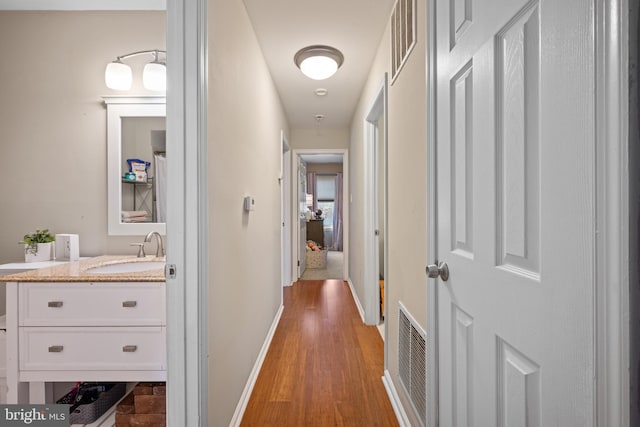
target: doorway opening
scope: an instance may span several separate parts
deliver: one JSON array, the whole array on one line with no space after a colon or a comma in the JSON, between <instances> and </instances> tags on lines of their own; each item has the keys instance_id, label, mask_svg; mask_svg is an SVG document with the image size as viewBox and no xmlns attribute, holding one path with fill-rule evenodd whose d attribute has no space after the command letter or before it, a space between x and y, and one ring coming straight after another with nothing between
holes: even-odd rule
<instances>
[{"instance_id":1,"label":"doorway opening","mask_svg":"<svg viewBox=\"0 0 640 427\"><path fill-rule=\"evenodd\" d=\"M304 280L346 279L347 265L348 231L348 159L347 150L315 150L295 150L294 155L298 172L298 183L296 196L297 204L296 210L299 226L295 227L295 238L299 248L295 262L298 267L298 278Z\"/></svg>"},{"instance_id":2,"label":"doorway opening","mask_svg":"<svg viewBox=\"0 0 640 427\"><path fill-rule=\"evenodd\" d=\"M384 340L385 337L384 321L386 312L385 301L385 296L388 284L385 279L387 275L386 236L386 214L387 210L386 203L387 195L386 176L387 130L386 95L387 77L386 74L366 117L365 168L365 254L365 319L368 324L377 325Z\"/></svg>"},{"instance_id":3,"label":"doorway opening","mask_svg":"<svg viewBox=\"0 0 640 427\"><path fill-rule=\"evenodd\" d=\"M281 282L282 286L288 286L292 285L291 266L292 255L291 246L291 196L290 192L291 168L291 156L290 147L284 131L281 131L281 170L279 179L281 194Z\"/></svg>"}]
</instances>

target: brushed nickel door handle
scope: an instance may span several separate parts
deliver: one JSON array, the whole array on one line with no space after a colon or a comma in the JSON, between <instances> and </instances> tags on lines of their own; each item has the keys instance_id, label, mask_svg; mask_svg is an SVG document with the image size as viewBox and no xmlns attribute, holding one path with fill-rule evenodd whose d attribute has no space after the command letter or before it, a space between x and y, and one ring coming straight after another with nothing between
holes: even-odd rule
<instances>
[{"instance_id":1,"label":"brushed nickel door handle","mask_svg":"<svg viewBox=\"0 0 640 427\"><path fill-rule=\"evenodd\" d=\"M49 301L48 303L48 307L53 308L59 308L63 306L63 301Z\"/></svg>"},{"instance_id":2,"label":"brushed nickel door handle","mask_svg":"<svg viewBox=\"0 0 640 427\"><path fill-rule=\"evenodd\" d=\"M446 262L440 262L438 265L434 264L428 265L426 268L426 273L429 278L436 278L440 277L443 281L447 281L449 277L449 270L448 266Z\"/></svg>"},{"instance_id":3,"label":"brushed nickel door handle","mask_svg":"<svg viewBox=\"0 0 640 427\"><path fill-rule=\"evenodd\" d=\"M62 352L64 347L61 345L56 345L54 346L49 346L48 348L48 352L54 353L58 353Z\"/></svg>"},{"instance_id":4,"label":"brushed nickel door handle","mask_svg":"<svg viewBox=\"0 0 640 427\"><path fill-rule=\"evenodd\" d=\"M126 345L122 347L122 351L125 352L134 352L137 350L137 346L135 345Z\"/></svg>"},{"instance_id":5,"label":"brushed nickel door handle","mask_svg":"<svg viewBox=\"0 0 640 427\"><path fill-rule=\"evenodd\" d=\"M123 301L122 303L122 307L128 308L132 308L137 306L137 301Z\"/></svg>"}]
</instances>

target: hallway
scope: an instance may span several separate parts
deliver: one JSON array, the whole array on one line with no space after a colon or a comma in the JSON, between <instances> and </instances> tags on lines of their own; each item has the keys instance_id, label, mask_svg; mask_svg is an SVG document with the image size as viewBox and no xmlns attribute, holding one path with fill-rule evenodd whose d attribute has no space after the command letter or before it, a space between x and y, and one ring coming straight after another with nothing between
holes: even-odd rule
<instances>
[{"instance_id":1,"label":"hallway","mask_svg":"<svg viewBox=\"0 0 640 427\"><path fill-rule=\"evenodd\" d=\"M284 311L243 417L241 426L394 426L398 424L381 379L383 372L383 343L376 327L363 325L347 284L340 280L297 281L293 286L284 288Z\"/></svg>"}]
</instances>

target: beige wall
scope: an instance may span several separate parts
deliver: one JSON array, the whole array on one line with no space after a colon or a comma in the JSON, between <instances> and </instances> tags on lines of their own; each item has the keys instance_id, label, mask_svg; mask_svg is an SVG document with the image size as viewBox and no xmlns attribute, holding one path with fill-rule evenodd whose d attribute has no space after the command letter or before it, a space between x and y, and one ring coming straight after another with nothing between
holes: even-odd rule
<instances>
[{"instance_id":1,"label":"beige wall","mask_svg":"<svg viewBox=\"0 0 640 427\"><path fill-rule=\"evenodd\" d=\"M364 160L365 146L365 120L383 81L385 73L388 69L389 57L388 46L389 30L387 27L383 35L367 81L364 86L351 126L350 135L350 193L351 197L350 212L350 220L351 226L349 232L350 249L349 254L349 277L364 309L365 299L364 267L365 263L364 233L365 203L365 184L364 180L365 168Z\"/></svg>"},{"instance_id":2,"label":"beige wall","mask_svg":"<svg viewBox=\"0 0 640 427\"><path fill-rule=\"evenodd\" d=\"M318 129L293 129L290 136L291 149L345 149L349 148L349 129L344 129L320 128Z\"/></svg>"},{"instance_id":3,"label":"beige wall","mask_svg":"<svg viewBox=\"0 0 640 427\"><path fill-rule=\"evenodd\" d=\"M128 243L141 240L141 236L113 237L107 236L107 186L106 112L101 96L117 94L138 95L146 93L139 82L141 70L134 68L134 88L129 92L117 92L107 89L104 83L104 67L117 56L139 50L165 48L165 12L22 12L2 11L0 15L0 52L3 58L0 64L0 163L0 263L23 261L25 256L17 243L23 235L38 228L48 228L54 233L75 233L80 235L80 251L83 256L110 254L135 253Z\"/></svg>"},{"instance_id":4,"label":"beige wall","mask_svg":"<svg viewBox=\"0 0 640 427\"><path fill-rule=\"evenodd\" d=\"M280 189L278 181L281 156L280 139L281 128L288 132L283 109L241 0L212 0L209 5L209 100L208 126L209 134L209 282L209 426L224 426L229 424L270 327L281 304L280 267ZM243 198L248 194L256 199L255 212L243 212Z\"/></svg>"},{"instance_id":5,"label":"beige wall","mask_svg":"<svg viewBox=\"0 0 640 427\"><path fill-rule=\"evenodd\" d=\"M387 353L386 366L413 425L419 425L401 386L398 373L398 303L402 302L415 319L426 329L426 281L424 271L426 263L426 200L427 184L425 56L425 13L418 13L417 43L398 77L388 90L388 242L388 269L386 273L387 307L386 327L387 331ZM364 166L362 156L364 139L363 122L376 94L385 71L389 71L389 29L387 28L363 94L351 128L351 180L353 199L351 215L353 225L351 232L350 276L360 299L364 296L363 271L364 261L361 255L363 251L362 229L356 226L358 218L363 218ZM417 11L426 10L425 0L417 0Z\"/></svg>"}]
</instances>

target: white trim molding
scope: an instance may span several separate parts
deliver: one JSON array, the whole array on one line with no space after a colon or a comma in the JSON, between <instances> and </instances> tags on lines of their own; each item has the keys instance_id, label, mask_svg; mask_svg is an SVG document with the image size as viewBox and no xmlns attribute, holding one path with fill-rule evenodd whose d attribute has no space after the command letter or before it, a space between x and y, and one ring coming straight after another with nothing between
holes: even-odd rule
<instances>
[{"instance_id":1,"label":"white trim molding","mask_svg":"<svg viewBox=\"0 0 640 427\"><path fill-rule=\"evenodd\" d=\"M384 376L381 378L388 396L400 427L411 427L411 424L402 404L400 398L394 385L389 371L385 369Z\"/></svg>"},{"instance_id":2,"label":"white trim molding","mask_svg":"<svg viewBox=\"0 0 640 427\"><path fill-rule=\"evenodd\" d=\"M596 290L596 401L595 406L597 426L629 426L630 391L629 374L629 180L628 162L629 126L628 48L629 42L628 12L629 8L628 0L597 0L595 4L596 44L596 103L596 207L594 213L597 219L595 264Z\"/></svg>"},{"instance_id":3,"label":"white trim molding","mask_svg":"<svg viewBox=\"0 0 640 427\"><path fill-rule=\"evenodd\" d=\"M170 160L167 217L167 264L176 265L175 278L167 278L167 396L167 426L208 426L208 404L208 295L208 254L207 129L207 0L175 0L168 3L167 18L167 51L169 55L167 67L168 90L167 95L167 139L175 143L167 145L167 156Z\"/></svg>"},{"instance_id":4,"label":"white trim molding","mask_svg":"<svg viewBox=\"0 0 640 427\"><path fill-rule=\"evenodd\" d=\"M437 133L437 121L435 115L435 109L437 97L436 62L436 11L435 1L428 1L426 13L427 31L427 43L425 43L426 76L427 124L427 194L425 211L427 212L426 225L427 234L426 238L427 256L425 266L433 263L437 264L438 257L437 248L437 163L436 137ZM438 310L437 303L438 281L428 280L425 275L427 317L426 322L426 342L427 348L426 389L427 406L426 423L427 427L437 427L439 423L438 415L439 405L439 391L438 328Z\"/></svg>"},{"instance_id":5,"label":"white trim molding","mask_svg":"<svg viewBox=\"0 0 640 427\"><path fill-rule=\"evenodd\" d=\"M346 279L347 282L349 287L354 301L361 318L363 324L366 324L365 319L365 313L363 308L359 299L356 291L351 279Z\"/></svg>"},{"instance_id":6,"label":"white trim molding","mask_svg":"<svg viewBox=\"0 0 640 427\"><path fill-rule=\"evenodd\" d=\"M281 305L276 315L261 349L255 364L250 374L233 416L228 426L240 426L245 411L251 396L254 387L257 380L263 363L265 359L282 314L284 309L284 305Z\"/></svg>"},{"instance_id":7,"label":"white trim molding","mask_svg":"<svg viewBox=\"0 0 640 427\"><path fill-rule=\"evenodd\" d=\"M364 201L365 211L363 221L364 251L364 301L366 325L376 325L380 323L378 270L379 256L378 250L377 221L378 198L376 182L378 181L376 144L383 143L385 147L384 175L386 179L386 146L388 122L387 117L387 74L385 73L372 101L368 109L367 114L363 123L365 140L363 147L364 169ZM384 133L380 135L378 131L378 121L382 117ZM385 222L383 240L388 243L387 226ZM386 272L386 255L383 264ZM390 285L385 283L386 288ZM386 200L384 204L386 210Z\"/></svg>"}]
</instances>

